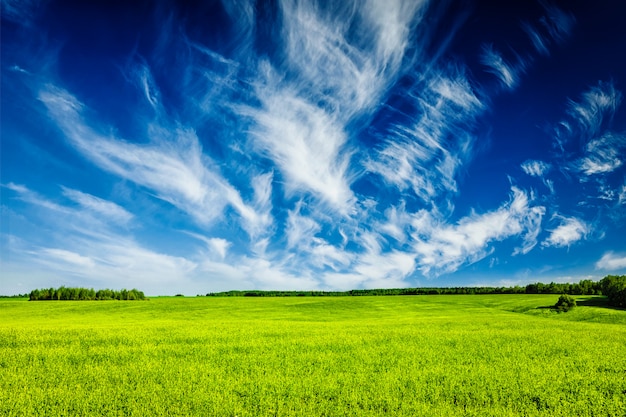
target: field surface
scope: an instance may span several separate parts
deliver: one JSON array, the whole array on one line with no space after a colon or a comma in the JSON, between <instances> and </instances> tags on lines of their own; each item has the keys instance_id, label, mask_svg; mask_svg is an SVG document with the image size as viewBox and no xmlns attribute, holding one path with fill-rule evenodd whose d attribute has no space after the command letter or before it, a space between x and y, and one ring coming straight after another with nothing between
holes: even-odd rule
<instances>
[{"instance_id":1,"label":"field surface","mask_svg":"<svg viewBox=\"0 0 626 417\"><path fill-rule=\"evenodd\" d=\"M50 301L0 300L0 416L74 416L78 415L139 416L489 416L626 416L626 311L604 308L597 298L577 297L584 305L562 315L543 307L555 304L557 295L457 295L447 296L238 298L153 298L148 301Z\"/></svg>"}]
</instances>

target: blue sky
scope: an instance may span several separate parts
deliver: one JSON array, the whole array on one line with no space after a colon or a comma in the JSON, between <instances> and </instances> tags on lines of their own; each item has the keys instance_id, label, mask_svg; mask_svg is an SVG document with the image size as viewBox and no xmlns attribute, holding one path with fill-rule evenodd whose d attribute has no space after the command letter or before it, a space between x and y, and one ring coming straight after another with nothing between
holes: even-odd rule
<instances>
[{"instance_id":1,"label":"blue sky","mask_svg":"<svg viewBox=\"0 0 626 417\"><path fill-rule=\"evenodd\" d=\"M2 1L0 293L13 294L51 286L138 288L151 295L179 293L192 294L233 289L341 289L428 286L518 285L539 281L574 281L626 273L626 17L626 5L619 1L502 2L470 1L278 1L130 2Z\"/></svg>"}]
</instances>

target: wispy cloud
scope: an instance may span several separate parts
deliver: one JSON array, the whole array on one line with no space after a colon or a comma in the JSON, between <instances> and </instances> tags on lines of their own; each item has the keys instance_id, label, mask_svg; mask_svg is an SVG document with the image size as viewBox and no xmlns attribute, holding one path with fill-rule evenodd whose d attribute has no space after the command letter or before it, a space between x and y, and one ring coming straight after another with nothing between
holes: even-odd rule
<instances>
[{"instance_id":1,"label":"wispy cloud","mask_svg":"<svg viewBox=\"0 0 626 417\"><path fill-rule=\"evenodd\" d=\"M56 212L62 214L66 214L79 213L47 199L36 192L21 184L9 183L3 186L17 193L19 199L30 204L41 207L47 210Z\"/></svg>"},{"instance_id":2,"label":"wispy cloud","mask_svg":"<svg viewBox=\"0 0 626 417\"><path fill-rule=\"evenodd\" d=\"M540 21L552 38L552 39L558 43L564 42L570 35L576 22L575 17L570 13L563 10L558 7L547 2L542 2L546 14Z\"/></svg>"},{"instance_id":3,"label":"wispy cloud","mask_svg":"<svg viewBox=\"0 0 626 417\"><path fill-rule=\"evenodd\" d=\"M603 123L612 120L614 115L622 100L622 95L620 91L616 89L612 82L599 82L597 86L592 87L582 95L579 101L569 100L568 113L577 124L577 126L586 139L592 138L598 134L603 127L606 128Z\"/></svg>"},{"instance_id":4,"label":"wispy cloud","mask_svg":"<svg viewBox=\"0 0 626 417\"><path fill-rule=\"evenodd\" d=\"M131 220L131 214L116 204L69 188L62 187L63 195L79 205L55 203L24 186L11 185L7 187L17 193L21 199L30 205L25 209L31 220L39 224L46 225L44 238L40 239L36 236L21 241L20 246L11 248L13 259L20 259L36 268L44 268L48 274L57 274L67 280L79 279L93 286L139 286L151 292L163 284L187 281L189 273L195 269L195 262L179 257L157 252L144 247L128 235L126 230L120 230L118 225ZM33 212L30 207L40 208Z\"/></svg>"},{"instance_id":5,"label":"wispy cloud","mask_svg":"<svg viewBox=\"0 0 626 417\"><path fill-rule=\"evenodd\" d=\"M232 245L232 242L222 238L214 237L208 237L201 234L196 233L188 231L184 231L182 232L201 241L205 243L208 254L207 259L217 259L222 261L226 258L228 250Z\"/></svg>"},{"instance_id":6,"label":"wispy cloud","mask_svg":"<svg viewBox=\"0 0 626 417\"><path fill-rule=\"evenodd\" d=\"M13 21L19 24L26 26L33 24L33 20L36 16L39 8L45 7L46 0L2 0L0 4L2 17Z\"/></svg>"},{"instance_id":7,"label":"wispy cloud","mask_svg":"<svg viewBox=\"0 0 626 417\"><path fill-rule=\"evenodd\" d=\"M282 38L286 55L285 68L298 75L292 81L303 96L317 102L321 99L326 102L327 110L340 113L343 120L348 120L353 116L374 106L389 84L396 77L409 44L412 28L417 24L427 1L408 1L396 0L389 2L367 1L365 6L353 1L329 4L324 7L314 2L301 2L286 0L280 3L283 23Z\"/></svg>"},{"instance_id":8,"label":"wispy cloud","mask_svg":"<svg viewBox=\"0 0 626 417\"><path fill-rule=\"evenodd\" d=\"M545 186L549 189L552 194L555 192L553 180L545 178L552 168L552 165L543 161L533 160L527 160L521 164L522 170L529 176L541 178Z\"/></svg>"},{"instance_id":9,"label":"wispy cloud","mask_svg":"<svg viewBox=\"0 0 626 417\"><path fill-rule=\"evenodd\" d=\"M45 258L53 259L56 261L63 263L71 264L72 267L77 267L84 268L87 270L91 270L95 266L95 262L92 258L70 251L64 249L48 248L44 248L39 251L39 255L42 255L45 263Z\"/></svg>"},{"instance_id":10,"label":"wispy cloud","mask_svg":"<svg viewBox=\"0 0 626 417\"><path fill-rule=\"evenodd\" d=\"M162 111L161 106L160 92L155 82L147 64L141 60L142 62L136 65L129 71L134 79L129 80L135 83L143 94L146 100L155 111L160 112Z\"/></svg>"},{"instance_id":11,"label":"wispy cloud","mask_svg":"<svg viewBox=\"0 0 626 417\"><path fill-rule=\"evenodd\" d=\"M419 109L415 121L408 127L397 125L391 129L384 147L372 158L365 162L366 169L381 176L387 183L396 186L401 192L409 188L413 193L424 201L429 201L443 193L457 191L456 176L461 165L471 157L471 146L473 139L469 133L476 117L483 110L484 106L461 71L455 70L450 74L440 73L429 79L426 86L420 85L423 89L414 97Z\"/></svg>"},{"instance_id":12,"label":"wispy cloud","mask_svg":"<svg viewBox=\"0 0 626 417\"><path fill-rule=\"evenodd\" d=\"M412 251L392 249L383 250L382 244L385 238L375 231L360 231L358 241L363 250L357 253L352 253L348 259L349 263L339 264L343 268L338 268L321 274L324 283L329 287L346 289L362 287L371 288L379 288L402 287L407 285L407 279L415 270L416 264L415 255Z\"/></svg>"},{"instance_id":13,"label":"wispy cloud","mask_svg":"<svg viewBox=\"0 0 626 417\"><path fill-rule=\"evenodd\" d=\"M403 287L407 285L406 279L415 269L416 263L414 254L397 250L393 250L389 252L383 253L375 251L371 251L360 256L353 270L361 277L360 286L364 286L370 288L384 288Z\"/></svg>"},{"instance_id":14,"label":"wispy cloud","mask_svg":"<svg viewBox=\"0 0 626 417\"><path fill-rule=\"evenodd\" d=\"M537 52L545 56L549 55L549 50L547 45L547 41L537 28L531 24L523 21L522 26L523 30L526 32L530 39Z\"/></svg>"},{"instance_id":15,"label":"wispy cloud","mask_svg":"<svg viewBox=\"0 0 626 417\"><path fill-rule=\"evenodd\" d=\"M407 237L406 228L410 223L411 219L410 214L406 212L406 208L403 203L401 206L397 207L392 206L385 210L384 216L384 220L374 227L383 234L389 236L401 243L405 242Z\"/></svg>"},{"instance_id":16,"label":"wispy cloud","mask_svg":"<svg viewBox=\"0 0 626 417\"><path fill-rule=\"evenodd\" d=\"M294 210L289 210L286 225L285 231L287 239L287 247L295 256L290 260L296 267L307 265L315 269L324 270L328 268L336 271L347 267L353 258L353 254L344 250L343 245L335 245L330 243L318 234L323 230L321 224L313 218L309 210L305 210L303 202L299 201Z\"/></svg>"},{"instance_id":17,"label":"wispy cloud","mask_svg":"<svg viewBox=\"0 0 626 417\"><path fill-rule=\"evenodd\" d=\"M19 244L8 245L12 259L19 259L31 265L31 271L45 270L49 282L59 282L55 285L72 285L79 281L83 286L104 287L138 287L150 294L161 294L164 288L197 288L202 292L208 286L217 290L257 288L264 289L319 289L320 281L310 275L311 264L290 266L281 254L267 253L263 250L253 254L240 250L231 250L233 245L228 239L192 232L183 233L204 243L200 248L193 244L188 247L199 250L191 250L183 256L166 253L153 249L131 236L127 230L121 230L109 221L102 221L103 206L107 213L115 212L113 203L62 187L63 195L71 196L67 204L54 203L22 185L8 184L6 188L18 194L23 201L29 204L25 212L34 223L47 225L45 238L40 243L35 239L20 240ZM346 254L320 242L309 247L317 254L310 259L327 259L329 263L345 263ZM38 211L32 211L29 207L38 207ZM78 199L84 204L74 205ZM183 245L191 244L183 240Z\"/></svg>"},{"instance_id":18,"label":"wispy cloud","mask_svg":"<svg viewBox=\"0 0 626 417\"><path fill-rule=\"evenodd\" d=\"M254 117L256 124L252 131L252 135L256 149L271 158L286 176L287 181L285 188L290 196L301 190L310 192L340 211L346 212L353 203L354 195L349 186L348 172L350 153L346 147L347 136L343 126L331 115L290 91L284 91L273 89L258 92L263 101L263 107L260 111L252 110L250 114Z\"/></svg>"},{"instance_id":19,"label":"wispy cloud","mask_svg":"<svg viewBox=\"0 0 626 417\"><path fill-rule=\"evenodd\" d=\"M596 186L598 195L603 199L620 193L612 181L607 181L610 175L623 167L623 154L626 149L626 135L622 132L613 131L614 120L622 101L622 93L616 89L613 82L600 82L581 94L578 100L569 100L567 106L567 118L556 124L553 129L553 136L557 156L560 160L560 169L566 176L573 175L582 183L589 183ZM587 196L581 196L580 200L588 200Z\"/></svg>"},{"instance_id":20,"label":"wispy cloud","mask_svg":"<svg viewBox=\"0 0 626 417\"><path fill-rule=\"evenodd\" d=\"M567 217L556 214L551 218L560 222L560 224L554 229L550 230L550 234L546 240L542 242L542 246L547 247L568 247L577 242L585 238L591 232L591 226L582 220L575 217Z\"/></svg>"},{"instance_id":21,"label":"wispy cloud","mask_svg":"<svg viewBox=\"0 0 626 417\"><path fill-rule=\"evenodd\" d=\"M114 222L122 224L127 224L132 220L134 216L124 208L114 203L77 190L62 187L64 195L80 205L84 208L113 221Z\"/></svg>"},{"instance_id":22,"label":"wispy cloud","mask_svg":"<svg viewBox=\"0 0 626 417\"><path fill-rule=\"evenodd\" d=\"M620 167L623 163L623 152L626 148L626 136L616 135L608 133L603 136L592 140L585 147L586 154L578 163L579 170L586 175L591 175L611 172Z\"/></svg>"},{"instance_id":23,"label":"wispy cloud","mask_svg":"<svg viewBox=\"0 0 626 417\"><path fill-rule=\"evenodd\" d=\"M147 133L150 144L135 144L119 139L112 135L101 134L90 125L83 114L84 106L76 98L66 91L53 86L48 86L40 91L39 98L46 106L53 120L65 135L71 145L102 169L154 191L157 197L177 207L189 215L200 224L208 225L220 216L226 205L231 205L254 229L269 222L268 213L257 213L251 205L244 203L238 191L233 187L212 167L212 163L204 153L196 135L193 130L179 126L169 129L159 126L150 126ZM267 197L263 197L259 202L267 205Z\"/></svg>"},{"instance_id":24,"label":"wispy cloud","mask_svg":"<svg viewBox=\"0 0 626 417\"><path fill-rule=\"evenodd\" d=\"M510 90L515 89L519 82L519 73L523 71L523 66L520 62L514 65L506 61L499 52L494 49L493 45L488 44L483 46L481 57L481 61L487 68L487 72L489 72L496 76L500 81L502 85Z\"/></svg>"},{"instance_id":25,"label":"wispy cloud","mask_svg":"<svg viewBox=\"0 0 626 417\"><path fill-rule=\"evenodd\" d=\"M550 4L545 1L541 1L542 5L544 9L545 13L538 21L538 25L527 22L522 22L521 27L528 36L536 51L540 54L546 56L550 55L549 46L554 43L561 44L569 37L573 31L576 21L575 17L570 13L565 11L554 5Z\"/></svg>"},{"instance_id":26,"label":"wispy cloud","mask_svg":"<svg viewBox=\"0 0 626 417\"><path fill-rule=\"evenodd\" d=\"M616 253L609 251L604 254L601 259L597 261L595 265L596 269L599 269L611 271L626 269L626 254L622 253Z\"/></svg>"},{"instance_id":27,"label":"wispy cloud","mask_svg":"<svg viewBox=\"0 0 626 417\"><path fill-rule=\"evenodd\" d=\"M255 147L278 165L286 179L285 189L289 195L307 192L344 214L351 210L356 201L350 185L355 174L349 170L350 160L355 150L349 146L348 123L357 117L370 112L379 105L378 101L398 75L405 52L408 47L412 28L424 3L397 1L385 4L370 1L366 7L359 7L349 2L330 4L324 7L313 2L282 1L279 6L282 15L281 50L275 52L283 59L278 62L260 61L255 93L261 104L259 108L243 107L242 112L253 119L254 123L250 131Z\"/></svg>"},{"instance_id":28,"label":"wispy cloud","mask_svg":"<svg viewBox=\"0 0 626 417\"><path fill-rule=\"evenodd\" d=\"M425 275L436 275L455 271L464 264L470 264L486 257L493 249L489 249L489 243L506 239L515 236L523 236L523 245L516 249L515 253L527 254L536 244L538 234L541 229L541 221L546 209L542 206L531 205L527 194L521 190L514 187L510 201L494 211L483 214L473 214L460 220L455 225L447 224L438 219L431 213L423 210L417 213L412 223L413 230L412 235L414 242L412 246L418 260L418 268Z\"/></svg>"},{"instance_id":29,"label":"wispy cloud","mask_svg":"<svg viewBox=\"0 0 626 417\"><path fill-rule=\"evenodd\" d=\"M68 246L77 245L71 251L64 249L57 249L52 252L48 247L38 254L43 255L40 261L48 266L82 277L100 285L125 287L130 285L145 288L153 293L157 291L160 286L177 282L186 284L190 272L196 268L196 264L184 258L161 253L147 249L132 240L115 236L120 239L113 241L96 241L96 240L68 242ZM68 257L66 252L73 253L69 258L75 258L90 266L88 271L77 267L82 265L64 265Z\"/></svg>"},{"instance_id":30,"label":"wispy cloud","mask_svg":"<svg viewBox=\"0 0 626 417\"><path fill-rule=\"evenodd\" d=\"M227 250L230 247L231 243L224 239L220 238L210 238L209 240L208 238L208 243L211 249L217 253L223 260L226 256Z\"/></svg>"},{"instance_id":31,"label":"wispy cloud","mask_svg":"<svg viewBox=\"0 0 626 417\"><path fill-rule=\"evenodd\" d=\"M299 202L294 209L288 211L286 232L287 238L287 247L291 248L305 244L313 239L316 233L317 233L321 230L321 226L313 219L309 216L301 215L302 206L302 202Z\"/></svg>"},{"instance_id":32,"label":"wispy cloud","mask_svg":"<svg viewBox=\"0 0 626 417\"><path fill-rule=\"evenodd\" d=\"M42 245L48 244L47 240L53 241L62 240L68 234L79 236L83 239L100 238L110 236L111 233L120 233L120 226L126 226L135 217L123 208L115 203L86 194L79 191L61 187L64 196L68 197L73 202L59 200L54 202L25 186L11 183L5 187L17 193L17 198L21 200L37 210L32 211L32 221L40 221L46 228L46 233L41 236L37 235L33 237L32 241ZM127 231L127 227L121 228Z\"/></svg>"},{"instance_id":33,"label":"wispy cloud","mask_svg":"<svg viewBox=\"0 0 626 417\"><path fill-rule=\"evenodd\" d=\"M543 177L551 168L550 164L542 161L534 160L528 160L521 164L521 167L525 173L531 176L538 177Z\"/></svg>"},{"instance_id":34,"label":"wispy cloud","mask_svg":"<svg viewBox=\"0 0 626 417\"><path fill-rule=\"evenodd\" d=\"M626 185L623 185L619 188L618 193L618 200L619 204L626 204Z\"/></svg>"}]
</instances>

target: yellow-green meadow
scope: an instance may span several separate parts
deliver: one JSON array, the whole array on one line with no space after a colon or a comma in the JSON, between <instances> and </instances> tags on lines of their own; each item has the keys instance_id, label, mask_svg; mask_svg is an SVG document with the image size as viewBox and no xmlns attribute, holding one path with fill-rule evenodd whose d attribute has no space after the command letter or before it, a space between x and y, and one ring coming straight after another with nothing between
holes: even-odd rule
<instances>
[{"instance_id":1,"label":"yellow-green meadow","mask_svg":"<svg viewBox=\"0 0 626 417\"><path fill-rule=\"evenodd\" d=\"M25 416L128 415L271 416L626 416L626 311L585 304L563 314L543 307L555 304L558 295L445 295L437 296L302 297L268 298L240 297L153 298L148 301L50 301L0 300L0 416Z\"/></svg>"}]
</instances>

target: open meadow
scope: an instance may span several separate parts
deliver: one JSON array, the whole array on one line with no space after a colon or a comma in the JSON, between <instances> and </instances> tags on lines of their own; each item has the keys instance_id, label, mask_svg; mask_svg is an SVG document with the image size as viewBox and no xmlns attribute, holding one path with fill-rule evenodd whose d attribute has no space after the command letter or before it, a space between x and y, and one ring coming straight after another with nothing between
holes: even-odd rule
<instances>
[{"instance_id":1,"label":"open meadow","mask_svg":"<svg viewBox=\"0 0 626 417\"><path fill-rule=\"evenodd\" d=\"M562 314L543 307L555 304L558 295L443 295L439 296L238 298L198 297L153 298L148 301L50 301L0 300L0 416L152 415L249 416L626 416L626 311L596 306L593 297L577 297L581 306Z\"/></svg>"}]
</instances>

